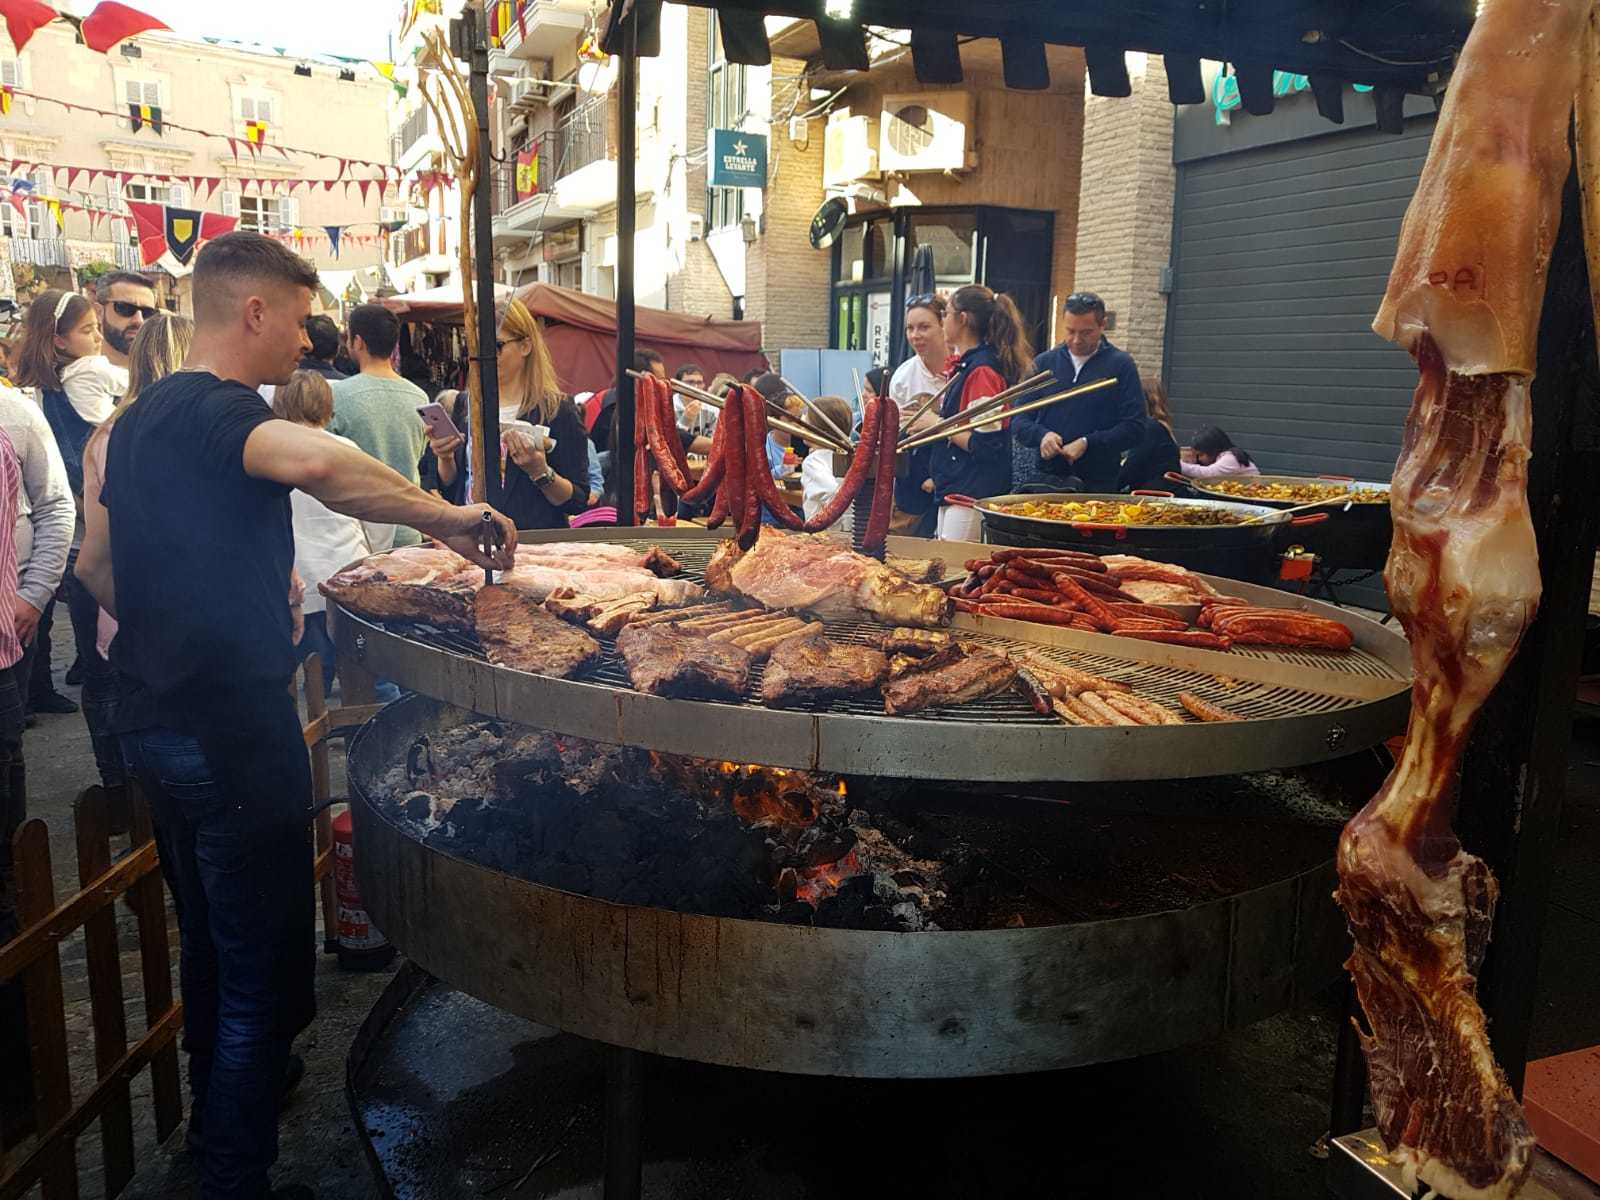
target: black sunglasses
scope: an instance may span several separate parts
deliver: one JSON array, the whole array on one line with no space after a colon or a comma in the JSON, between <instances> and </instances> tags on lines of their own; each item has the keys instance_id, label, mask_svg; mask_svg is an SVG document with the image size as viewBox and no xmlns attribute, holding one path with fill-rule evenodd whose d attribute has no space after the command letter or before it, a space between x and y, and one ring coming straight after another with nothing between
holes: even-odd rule
<instances>
[{"instance_id":1,"label":"black sunglasses","mask_svg":"<svg viewBox=\"0 0 1600 1200\"><path fill-rule=\"evenodd\" d=\"M508 339L496 339L495 345L497 353L501 351L508 344L525 340L525 338L519 337Z\"/></svg>"},{"instance_id":2,"label":"black sunglasses","mask_svg":"<svg viewBox=\"0 0 1600 1200\"><path fill-rule=\"evenodd\" d=\"M907 310L918 307L927 307L942 313L945 308L944 300L935 293L921 293L907 298L905 305Z\"/></svg>"},{"instance_id":3,"label":"black sunglasses","mask_svg":"<svg viewBox=\"0 0 1600 1200\"><path fill-rule=\"evenodd\" d=\"M117 315L124 318L132 318L137 312L146 320L152 320L161 310L156 307L136 304L124 301L111 301L108 302Z\"/></svg>"}]
</instances>

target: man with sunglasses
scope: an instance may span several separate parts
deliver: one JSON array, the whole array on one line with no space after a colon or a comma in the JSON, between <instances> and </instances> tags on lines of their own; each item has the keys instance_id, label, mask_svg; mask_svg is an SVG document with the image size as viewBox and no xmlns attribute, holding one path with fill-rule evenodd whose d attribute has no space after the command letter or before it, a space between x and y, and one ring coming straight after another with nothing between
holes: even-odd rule
<instances>
[{"instance_id":1,"label":"man with sunglasses","mask_svg":"<svg viewBox=\"0 0 1600 1200\"><path fill-rule=\"evenodd\" d=\"M134 273L118 271L102 276L97 282L95 295L106 357L116 366L126 371L129 365L129 355L133 341L144 323L158 314L155 291L151 282L143 276Z\"/></svg>"}]
</instances>

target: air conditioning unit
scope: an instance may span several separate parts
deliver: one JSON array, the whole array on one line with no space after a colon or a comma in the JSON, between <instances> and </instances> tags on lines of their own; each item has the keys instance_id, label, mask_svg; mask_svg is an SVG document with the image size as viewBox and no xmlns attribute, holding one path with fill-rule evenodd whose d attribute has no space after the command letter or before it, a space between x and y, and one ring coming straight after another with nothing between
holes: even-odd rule
<instances>
[{"instance_id":1,"label":"air conditioning unit","mask_svg":"<svg viewBox=\"0 0 1600 1200\"><path fill-rule=\"evenodd\" d=\"M883 99L878 159L881 170L896 172L972 170L977 164L972 147L974 97L968 91L952 91L888 96Z\"/></svg>"},{"instance_id":2,"label":"air conditioning unit","mask_svg":"<svg viewBox=\"0 0 1600 1200\"><path fill-rule=\"evenodd\" d=\"M545 87L543 83L532 79L519 79L510 81L508 92L509 105L514 108L541 103L545 100Z\"/></svg>"},{"instance_id":3,"label":"air conditioning unit","mask_svg":"<svg viewBox=\"0 0 1600 1200\"><path fill-rule=\"evenodd\" d=\"M380 223L385 224L391 224L396 222L409 223L410 219L410 210L405 207L380 207Z\"/></svg>"},{"instance_id":4,"label":"air conditioning unit","mask_svg":"<svg viewBox=\"0 0 1600 1200\"><path fill-rule=\"evenodd\" d=\"M690 213L687 220L687 240L692 241L701 241L704 237L704 217L700 214Z\"/></svg>"},{"instance_id":5,"label":"air conditioning unit","mask_svg":"<svg viewBox=\"0 0 1600 1200\"><path fill-rule=\"evenodd\" d=\"M876 178L880 175L877 129L870 117L864 114L852 115L847 108L830 114L824 133L824 187L842 187L864 178Z\"/></svg>"}]
</instances>

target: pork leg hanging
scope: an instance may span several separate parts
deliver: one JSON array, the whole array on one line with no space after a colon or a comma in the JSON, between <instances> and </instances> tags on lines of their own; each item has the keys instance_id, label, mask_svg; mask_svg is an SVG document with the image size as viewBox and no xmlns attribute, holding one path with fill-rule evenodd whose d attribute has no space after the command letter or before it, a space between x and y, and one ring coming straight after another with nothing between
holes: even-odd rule
<instances>
[{"instance_id":1,"label":"pork leg hanging","mask_svg":"<svg viewBox=\"0 0 1600 1200\"><path fill-rule=\"evenodd\" d=\"M1525 492L1531 428L1529 392L1547 266L1559 219L1560 192L1569 167L1568 126L1590 0L1487 0L1475 21L1441 113L1421 179L1402 226L1396 258L1374 330L1412 351L1420 375L1391 489L1394 536L1385 576L1392 607L1410 638L1415 678L1407 740L1393 773L1340 837L1338 897L1356 942L1349 962L1369 1030L1362 1036L1380 1132L1392 1155L1416 1178L1453 1200L1512 1197L1527 1177L1535 1141L1490 1047L1475 984L1489 935L1497 886L1486 864L1463 850L1451 829L1461 752L1479 709L1504 672L1537 608L1540 590L1536 545Z\"/></svg>"}]
</instances>

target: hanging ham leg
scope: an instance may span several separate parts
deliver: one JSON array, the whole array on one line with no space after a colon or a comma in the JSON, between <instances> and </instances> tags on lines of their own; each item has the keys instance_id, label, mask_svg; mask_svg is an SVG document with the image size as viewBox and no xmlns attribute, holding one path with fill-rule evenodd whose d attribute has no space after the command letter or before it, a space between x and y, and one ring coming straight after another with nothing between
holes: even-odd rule
<instances>
[{"instance_id":1,"label":"hanging ham leg","mask_svg":"<svg viewBox=\"0 0 1600 1200\"><path fill-rule=\"evenodd\" d=\"M1420 376L1391 490L1395 534L1385 576L1391 604L1410 638L1415 679L1409 728L1400 761L1376 797L1351 821L1340 840L1338 896L1356 943L1349 962L1368 1026L1362 1037L1380 1132L1391 1152L1416 1177L1452 1200L1510 1197L1526 1178L1535 1141L1491 1051L1475 979L1486 948L1497 886L1486 864L1464 851L1451 830L1461 752L1476 715L1508 665L1537 607L1540 589L1536 545L1525 493L1531 429L1528 393L1549 255L1559 220L1561 189L1569 167L1567 131L1590 0L1489 0L1475 22L1439 120L1418 190L1407 212L1388 289L1373 328L1413 352Z\"/></svg>"}]
</instances>

